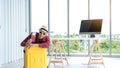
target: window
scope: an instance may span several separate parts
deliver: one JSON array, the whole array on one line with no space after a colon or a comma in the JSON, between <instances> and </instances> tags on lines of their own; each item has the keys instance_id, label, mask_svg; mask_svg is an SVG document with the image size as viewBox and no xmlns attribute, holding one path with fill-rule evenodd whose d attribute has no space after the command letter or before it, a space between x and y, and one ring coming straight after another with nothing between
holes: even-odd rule
<instances>
[{"instance_id":1,"label":"window","mask_svg":"<svg viewBox=\"0 0 120 68\"><path fill-rule=\"evenodd\" d=\"M119 2L120 1L115 0L113 1L112 2L112 8L111 6L112 10L112 14L111 12L112 16L112 22L111 20L112 25L111 26L112 30L111 28L112 32L112 55L120 55L120 31L117 29L120 29L120 26L118 25L120 21L119 19L120 13L119 14L120 10L120 9L116 8L117 7L120 5Z\"/></svg>"}]
</instances>

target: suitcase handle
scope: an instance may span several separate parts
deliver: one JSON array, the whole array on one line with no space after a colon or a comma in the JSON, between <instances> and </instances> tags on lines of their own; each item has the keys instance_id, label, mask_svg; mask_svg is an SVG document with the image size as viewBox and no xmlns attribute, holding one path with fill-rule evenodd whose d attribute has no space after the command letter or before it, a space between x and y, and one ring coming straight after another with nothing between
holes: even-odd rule
<instances>
[{"instance_id":1,"label":"suitcase handle","mask_svg":"<svg viewBox=\"0 0 120 68\"><path fill-rule=\"evenodd\" d=\"M30 46L26 46L24 47L30 49L32 47ZM25 53L25 49L24 48L23 53Z\"/></svg>"},{"instance_id":2,"label":"suitcase handle","mask_svg":"<svg viewBox=\"0 0 120 68\"><path fill-rule=\"evenodd\" d=\"M23 53L25 53L25 50L23 50Z\"/></svg>"}]
</instances>

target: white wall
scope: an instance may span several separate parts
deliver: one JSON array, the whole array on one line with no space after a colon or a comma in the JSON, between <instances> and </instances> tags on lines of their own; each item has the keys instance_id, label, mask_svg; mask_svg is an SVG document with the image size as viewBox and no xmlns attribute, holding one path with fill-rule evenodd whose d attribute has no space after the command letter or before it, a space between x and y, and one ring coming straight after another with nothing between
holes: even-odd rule
<instances>
[{"instance_id":1,"label":"white wall","mask_svg":"<svg viewBox=\"0 0 120 68\"><path fill-rule=\"evenodd\" d=\"M32 0L31 5L32 3L31 7L32 7L31 13L32 12L31 14L33 15L31 16L32 18L32 32L38 32L38 29L43 25L48 26L48 0Z\"/></svg>"},{"instance_id":2,"label":"white wall","mask_svg":"<svg viewBox=\"0 0 120 68\"><path fill-rule=\"evenodd\" d=\"M20 42L28 35L29 31L29 6L28 7L29 2L28 1L30 0L0 0L0 65L3 64L12 62L17 60L18 59L23 58L23 50L22 52L23 48L20 46Z\"/></svg>"}]
</instances>

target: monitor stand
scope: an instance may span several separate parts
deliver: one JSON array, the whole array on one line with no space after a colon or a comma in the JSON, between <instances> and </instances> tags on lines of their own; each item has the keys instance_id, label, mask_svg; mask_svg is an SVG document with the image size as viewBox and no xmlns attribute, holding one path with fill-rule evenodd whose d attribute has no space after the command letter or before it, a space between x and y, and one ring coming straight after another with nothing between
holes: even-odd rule
<instances>
[{"instance_id":1,"label":"monitor stand","mask_svg":"<svg viewBox=\"0 0 120 68\"><path fill-rule=\"evenodd\" d=\"M95 34L91 34L90 37L91 38L95 38Z\"/></svg>"}]
</instances>

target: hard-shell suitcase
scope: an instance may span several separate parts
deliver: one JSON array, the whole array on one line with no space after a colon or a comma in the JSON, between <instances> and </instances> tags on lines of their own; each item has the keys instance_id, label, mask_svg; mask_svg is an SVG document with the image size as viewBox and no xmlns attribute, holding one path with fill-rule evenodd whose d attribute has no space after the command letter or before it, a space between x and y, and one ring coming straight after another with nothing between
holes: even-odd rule
<instances>
[{"instance_id":1,"label":"hard-shell suitcase","mask_svg":"<svg viewBox=\"0 0 120 68\"><path fill-rule=\"evenodd\" d=\"M30 46L24 48L24 68L47 68L46 61L47 57L46 59L46 48L41 48L37 46L28 47Z\"/></svg>"}]
</instances>

